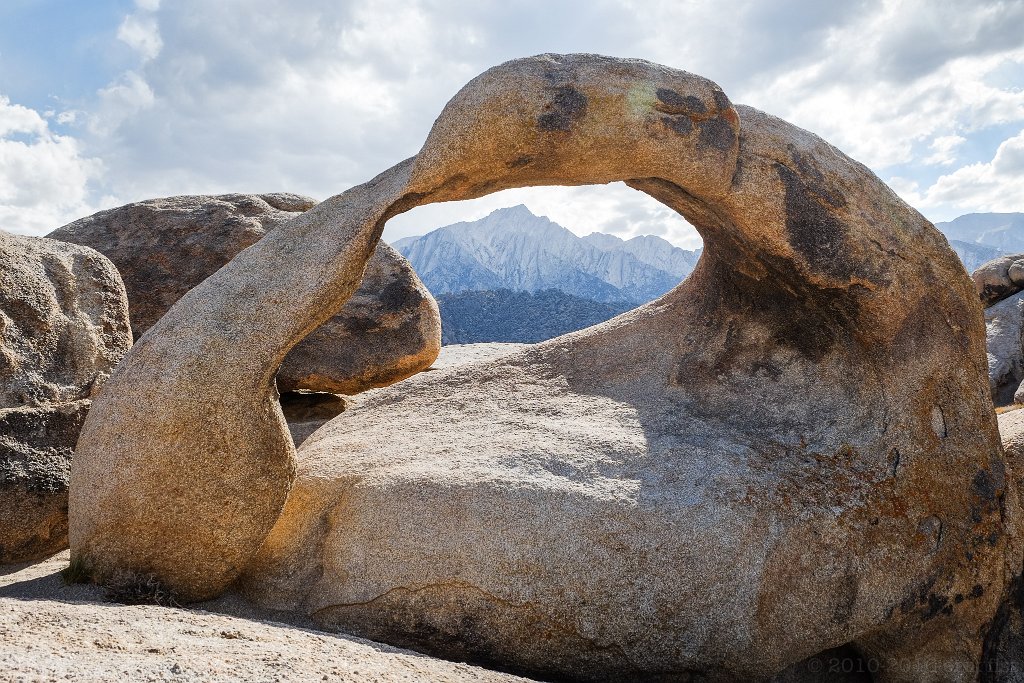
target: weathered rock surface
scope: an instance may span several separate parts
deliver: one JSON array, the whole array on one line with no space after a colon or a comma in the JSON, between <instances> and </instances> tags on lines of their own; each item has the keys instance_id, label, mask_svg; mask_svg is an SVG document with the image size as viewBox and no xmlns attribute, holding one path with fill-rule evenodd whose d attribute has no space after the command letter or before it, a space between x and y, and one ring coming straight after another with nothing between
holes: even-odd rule
<instances>
[{"instance_id":1,"label":"weathered rock surface","mask_svg":"<svg viewBox=\"0 0 1024 683\"><path fill-rule=\"evenodd\" d=\"M0 564L25 561L51 554L67 546L67 494L71 456L92 395L132 344L124 288L115 267L95 250L51 240L18 236L0 232Z\"/></svg>"},{"instance_id":2,"label":"weathered rock surface","mask_svg":"<svg viewBox=\"0 0 1024 683\"><path fill-rule=\"evenodd\" d=\"M67 493L71 461L78 435L87 414L90 400L50 405L0 409L0 564L23 562L47 556L67 547Z\"/></svg>"},{"instance_id":3,"label":"weathered rock surface","mask_svg":"<svg viewBox=\"0 0 1024 683\"><path fill-rule=\"evenodd\" d=\"M278 615L257 612L230 598L189 610L144 605L130 606L104 603L102 590L91 586L64 584L58 572L68 565L66 553L52 560L0 574L0 679L7 681L95 681L258 682L342 681L346 683L390 683L397 681L432 683L505 682L524 681L518 677L436 659L352 637L313 631L309 623L280 624Z\"/></svg>"},{"instance_id":4,"label":"weathered rock surface","mask_svg":"<svg viewBox=\"0 0 1024 683\"><path fill-rule=\"evenodd\" d=\"M1013 403L1024 403L1024 292L1024 254L1014 254L995 259L984 264L972 274L979 297L986 308L985 315L987 338L990 387L995 406L1003 406Z\"/></svg>"},{"instance_id":5,"label":"weathered rock surface","mask_svg":"<svg viewBox=\"0 0 1024 683\"><path fill-rule=\"evenodd\" d=\"M562 678L605 679L671 677L723 681L766 678L820 652L843 646L872 655L882 681L975 681L985 633L1021 555L1011 533L1020 520L987 393L984 333L972 284L940 233L867 170L817 137L748 107L734 107L715 83L643 61L549 55L506 63L474 79L445 107L420 154L273 231L183 298L124 360L87 420L72 469L72 552L102 576L128 565L154 573L188 600L213 596L244 572L243 587L261 605L311 615L316 623L444 655ZM525 185L605 183L622 179L680 212L703 233L706 249L693 275L663 298L602 325L490 361L419 375L396 387L371 392L304 442L292 490L293 454L269 380L291 345L352 293L388 217L422 203L462 199Z\"/></svg>"},{"instance_id":6,"label":"weathered rock surface","mask_svg":"<svg viewBox=\"0 0 1024 683\"><path fill-rule=\"evenodd\" d=\"M1014 402L1024 403L1024 389L1021 384L1024 380L1024 293L1017 293L987 308L984 315L986 327L989 383L993 401L996 406L1004 406Z\"/></svg>"},{"instance_id":7,"label":"weathered rock surface","mask_svg":"<svg viewBox=\"0 0 1024 683\"><path fill-rule=\"evenodd\" d=\"M1019 292L1024 290L1024 254L1011 254L988 261L977 269L972 275L977 290L983 304L988 307Z\"/></svg>"},{"instance_id":8,"label":"weathered rock surface","mask_svg":"<svg viewBox=\"0 0 1024 683\"><path fill-rule=\"evenodd\" d=\"M415 273L408 261L386 243L380 242L367 264L361 285L339 314L328 320L297 345L286 357L276 377L280 391L307 390L351 395L376 387L386 386L422 371L433 363L441 348L441 321L437 304Z\"/></svg>"},{"instance_id":9,"label":"weathered rock surface","mask_svg":"<svg viewBox=\"0 0 1024 683\"><path fill-rule=\"evenodd\" d=\"M182 296L268 232L314 206L316 200L292 194L278 193L258 195L180 196L133 203L86 217L52 232L49 237L94 248L109 257L119 269L127 287L133 331L137 340ZM368 263L362 284L340 312L302 340L288 356L277 374L280 391L304 390L351 394L392 383L430 366L440 347L440 320L436 304L405 259L386 244L381 243Z\"/></svg>"},{"instance_id":10,"label":"weathered rock surface","mask_svg":"<svg viewBox=\"0 0 1024 683\"><path fill-rule=\"evenodd\" d=\"M1006 590L1005 599L994 617L986 638L981 680L987 683L1024 683L1024 576L1024 566L1019 565L1014 568L1015 577ZM1012 409L998 415L999 428L1007 460L1014 475L1014 486L1017 491L1022 491L1024 486L1024 409Z\"/></svg>"},{"instance_id":11,"label":"weathered rock surface","mask_svg":"<svg viewBox=\"0 0 1024 683\"><path fill-rule=\"evenodd\" d=\"M102 382L132 344L123 284L114 266L97 251L52 240L13 235L0 231L0 408L63 402L88 398L94 386Z\"/></svg>"},{"instance_id":12,"label":"weathered rock surface","mask_svg":"<svg viewBox=\"0 0 1024 683\"><path fill-rule=\"evenodd\" d=\"M282 408L294 443L298 447L318 429L345 410L356 398L339 396L331 394L295 392L281 395ZM442 347L438 357L428 370L431 371L507 356L530 345L519 343L479 343L477 344L447 345Z\"/></svg>"},{"instance_id":13,"label":"weathered rock surface","mask_svg":"<svg viewBox=\"0 0 1024 683\"><path fill-rule=\"evenodd\" d=\"M444 345L430 370L439 370L480 361L491 360L510 355L529 347L530 344L498 342L489 342L485 343Z\"/></svg>"}]
</instances>

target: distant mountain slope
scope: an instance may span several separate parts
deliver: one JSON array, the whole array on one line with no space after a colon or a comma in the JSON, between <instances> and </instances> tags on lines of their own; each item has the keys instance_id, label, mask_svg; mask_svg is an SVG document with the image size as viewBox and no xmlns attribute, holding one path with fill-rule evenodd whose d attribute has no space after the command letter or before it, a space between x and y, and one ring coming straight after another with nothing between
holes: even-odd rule
<instances>
[{"instance_id":1,"label":"distant mountain slope","mask_svg":"<svg viewBox=\"0 0 1024 683\"><path fill-rule=\"evenodd\" d=\"M530 293L503 289L492 291L470 291L437 295L441 316L443 345L488 342L538 342L600 323L634 307L630 302L605 303L578 297L553 289Z\"/></svg>"},{"instance_id":2,"label":"distant mountain slope","mask_svg":"<svg viewBox=\"0 0 1024 683\"><path fill-rule=\"evenodd\" d=\"M535 292L551 289L594 301L644 303L668 291L692 271L700 252L683 250L658 237L646 236L624 241L614 236L597 234L582 238L546 218L534 215L523 205L495 211L480 220L442 227L423 236L398 240L392 245L410 261L423 281L435 296L449 293L505 289L524 292Z\"/></svg>"},{"instance_id":3,"label":"distant mountain slope","mask_svg":"<svg viewBox=\"0 0 1024 683\"><path fill-rule=\"evenodd\" d=\"M638 236L625 240L610 234L594 232L582 239L605 252L624 252L632 255L642 262L682 279L693 270L703 249L689 251L676 247L662 238L651 235Z\"/></svg>"},{"instance_id":4,"label":"distant mountain slope","mask_svg":"<svg viewBox=\"0 0 1024 683\"><path fill-rule=\"evenodd\" d=\"M1024 252L1024 213L973 213L961 216L949 222L941 222L935 224L949 239L991 247L1010 253Z\"/></svg>"},{"instance_id":5,"label":"distant mountain slope","mask_svg":"<svg viewBox=\"0 0 1024 683\"><path fill-rule=\"evenodd\" d=\"M950 245L957 254L968 272L972 273L982 264L999 256L1005 252L997 248L985 245L960 241L961 240L949 239Z\"/></svg>"}]
</instances>

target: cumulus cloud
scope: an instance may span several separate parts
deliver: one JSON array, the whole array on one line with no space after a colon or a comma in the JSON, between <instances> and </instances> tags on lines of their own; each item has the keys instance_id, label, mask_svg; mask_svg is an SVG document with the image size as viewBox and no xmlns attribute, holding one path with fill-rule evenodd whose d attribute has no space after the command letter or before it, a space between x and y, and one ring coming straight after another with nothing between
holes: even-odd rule
<instances>
[{"instance_id":1,"label":"cumulus cloud","mask_svg":"<svg viewBox=\"0 0 1024 683\"><path fill-rule=\"evenodd\" d=\"M118 80L98 91L94 114L89 121L89 130L98 137L111 136L125 123L146 109L152 107L155 101L155 95L146 81L136 72L130 71L124 73Z\"/></svg>"},{"instance_id":2,"label":"cumulus cloud","mask_svg":"<svg viewBox=\"0 0 1024 683\"><path fill-rule=\"evenodd\" d=\"M937 213L946 209L960 213L980 211L1011 212L1024 210L1024 129L1018 134L1002 142L990 161L966 165L938 178L936 182L921 192L916 184L906 184L895 189L903 191L906 198L913 203Z\"/></svg>"},{"instance_id":3,"label":"cumulus cloud","mask_svg":"<svg viewBox=\"0 0 1024 683\"><path fill-rule=\"evenodd\" d=\"M30 234L44 234L76 218L96 210L91 203L89 184L101 174L102 166L98 160L84 157L77 141L70 137L54 134L45 118L35 110L10 102L8 98L0 95L0 226L7 230Z\"/></svg>"},{"instance_id":4,"label":"cumulus cloud","mask_svg":"<svg viewBox=\"0 0 1024 683\"><path fill-rule=\"evenodd\" d=\"M977 7L988 22L973 32L974 42L954 41L944 46L946 14L919 3L885 2L878 13L866 13L862 19L830 31L824 42L831 48L816 59L749 88L742 95L754 106L771 111L819 134L876 170L916 161L924 153L923 163L934 163L926 152L930 140L951 138L1009 122L1024 120L1024 89L991 86L987 77L1009 65L1024 65L1024 33L1014 32L1015 44L1001 51L992 47L1009 42L1007 36L997 32L996 9L1001 8L1004 22L1024 24L1024 3L1000 3L998 8ZM894 50L908 40L930 42L927 59L918 53L926 48ZM970 6L959 6L970 25ZM976 51L965 55L972 44Z\"/></svg>"},{"instance_id":5,"label":"cumulus cloud","mask_svg":"<svg viewBox=\"0 0 1024 683\"><path fill-rule=\"evenodd\" d=\"M311 0L302 4L275 0L178 1L137 0L116 30L122 44L131 48L135 61L104 87L76 105L77 154L104 160L105 174L93 192L131 200L170 194L289 190L324 199L417 152L440 108L467 80L488 67L514 57L545 52L583 51L652 59L718 80L732 99L773 112L819 134L892 181L905 196L920 199L922 209L953 206L951 183L988 187L1007 175L994 160L976 158L979 133L1024 122L1023 1L852 0L848 2L725 0L680 3L673 0L609 0L473 2L469 0ZM700 240L694 231L665 207L622 186L520 190L471 202L415 211L388 224L391 240L519 201L582 234L600 228L626 237L643 232L662 234L689 248ZM994 205L981 189L957 199L957 207L973 198ZM928 182L938 168L949 170L941 184ZM1008 143L1002 159L1012 159L1014 146Z\"/></svg>"},{"instance_id":6,"label":"cumulus cloud","mask_svg":"<svg viewBox=\"0 0 1024 683\"><path fill-rule=\"evenodd\" d=\"M931 165L950 165L956 160L956 150L968 140L960 135L945 135L934 138L929 146L929 150L933 153L923 160L923 163Z\"/></svg>"},{"instance_id":7,"label":"cumulus cloud","mask_svg":"<svg viewBox=\"0 0 1024 683\"><path fill-rule=\"evenodd\" d=\"M150 60L158 56L162 48L163 44L155 17L139 14L129 14L122 22L117 33L117 38L139 53L146 60Z\"/></svg>"}]
</instances>

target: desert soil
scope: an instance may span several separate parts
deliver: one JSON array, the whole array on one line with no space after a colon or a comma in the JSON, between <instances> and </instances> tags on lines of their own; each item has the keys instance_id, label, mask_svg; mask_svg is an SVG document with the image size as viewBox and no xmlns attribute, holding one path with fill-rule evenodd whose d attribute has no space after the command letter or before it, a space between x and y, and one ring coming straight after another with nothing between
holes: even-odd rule
<instances>
[{"instance_id":1,"label":"desert soil","mask_svg":"<svg viewBox=\"0 0 1024 683\"><path fill-rule=\"evenodd\" d=\"M275 614L258 612L233 595L190 609L144 605L130 606L106 602L100 588L88 585L66 585L59 572L69 564L68 551L34 564L0 567L0 682L72 681L250 681L254 682L317 681L374 682L407 681L520 681L524 679L462 664L445 661L350 636L315 631L299 623L287 624L274 620Z\"/></svg>"}]
</instances>

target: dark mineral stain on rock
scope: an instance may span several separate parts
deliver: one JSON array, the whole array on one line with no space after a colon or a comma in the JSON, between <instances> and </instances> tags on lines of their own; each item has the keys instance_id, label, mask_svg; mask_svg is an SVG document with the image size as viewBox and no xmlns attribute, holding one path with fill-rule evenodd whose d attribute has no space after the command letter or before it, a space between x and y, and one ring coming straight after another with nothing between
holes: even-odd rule
<instances>
[{"instance_id":1,"label":"dark mineral stain on rock","mask_svg":"<svg viewBox=\"0 0 1024 683\"><path fill-rule=\"evenodd\" d=\"M722 112L731 108L732 104L727 95L721 90L715 90L714 96L716 107Z\"/></svg>"},{"instance_id":2,"label":"dark mineral stain on rock","mask_svg":"<svg viewBox=\"0 0 1024 683\"><path fill-rule=\"evenodd\" d=\"M995 499L997 492L989 472L985 470L979 470L973 479L972 483L972 487L976 495L980 498L986 501L991 501Z\"/></svg>"},{"instance_id":3,"label":"dark mineral stain on rock","mask_svg":"<svg viewBox=\"0 0 1024 683\"><path fill-rule=\"evenodd\" d=\"M396 281L387 284L381 292L379 296L384 313L395 312L399 312L417 307L424 300L424 296L416 289L407 287L404 283Z\"/></svg>"},{"instance_id":4,"label":"dark mineral stain on rock","mask_svg":"<svg viewBox=\"0 0 1024 683\"><path fill-rule=\"evenodd\" d=\"M521 155L516 158L508 163L509 168L515 169L523 167L529 165L533 161L533 157L529 155Z\"/></svg>"},{"instance_id":5,"label":"dark mineral stain on rock","mask_svg":"<svg viewBox=\"0 0 1024 683\"><path fill-rule=\"evenodd\" d=\"M813 166L793 144L789 144L786 148L791 158L799 171L807 178L811 178L819 182L824 182L824 177L820 170ZM831 198L827 197L826 198L832 203Z\"/></svg>"},{"instance_id":6,"label":"dark mineral stain on rock","mask_svg":"<svg viewBox=\"0 0 1024 683\"><path fill-rule=\"evenodd\" d=\"M854 269L845 255L845 245L848 227L823 205L822 201L827 201L806 184L803 179L783 164L777 162L776 169L785 189L786 226L790 245L807 260L811 266L839 279L848 280L854 273Z\"/></svg>"},{"instance_id":7,"label":"dark mineral stain on rock","mask_svg":"<svg viewBox=\"0 0 1024 683\"><path fill-rule=\"evenodd\" d=\"M693 122L686 116L676 115L678 116L663 116L661 120L670 129L682 135L689 135L693 129Z\"/></svg>"},{"instance_id":8,"label":"dark mineral stain on rock","mask_svg":"<svg viewBox=\"0 0 1024 683\"><path fill-rule=\"evenodd\" d=\"M664 106L659 109L669 111L673 113L682 113L694 115L706 114L707 108L701 99L693 95L683 96L673 90L665 88L660 88L655 92L658 99Z\"/></svg>"},{"instance_id":9,"label":"dark mineral stain on rock","mask_svg":"<svg viewBox=\"0 0 1024 683\"><path fill-rule=\"evenodd\" d=\"M712 118L699 122L698 127L699 132L698 149L709 147L723 151L727 151L732 148L736 140L736 132L731 124L722 118Z\"/></svg>"},{"instance_id":10,"label":"dark mineral stain on rock","mask_svg":"<svg viewBox=\"0 0 1024 683\"><path fill-rule=\"evenodd\" d=\"M921 617L921 621L928 621L940 614L947 615L951 614L953 609L947 597L933 593L927 595L927 606Z\"/></svg>"},{"instance_id":11,"label":"dark mineral stain on rock","mask_svg":"<svg viewBox=\"0 0 1024 683\"><path fill-rule=\"evenodd\" d=\"M573 122L580 120L585 116L588 105L587 97L572 86L563 86L558 88L552 102L547 106L548 111L537 118L537 126L544 131L569 131Z\"/></svg>"}]
</instances>

